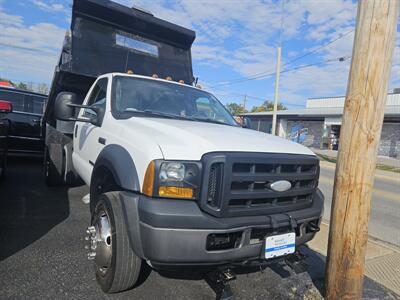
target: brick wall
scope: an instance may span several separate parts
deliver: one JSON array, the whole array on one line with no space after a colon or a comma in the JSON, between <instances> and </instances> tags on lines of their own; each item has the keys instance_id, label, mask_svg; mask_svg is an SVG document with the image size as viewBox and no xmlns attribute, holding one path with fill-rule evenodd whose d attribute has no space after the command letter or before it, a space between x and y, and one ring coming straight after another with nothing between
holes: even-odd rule
<instances>
[{"instance_id":1,"label":"brick wall","mask_svg":"<svg viewBox=\"0 0 400 300\"><path fill-rule=\"evenodd\" d=\"M379 148L378 153L380 155L393 157L398 158L400 158L400 123L384 123L382 128L381 139L379 144Z\"/></svg>"},{"instance_id":2,"label":"brick wall","mask_svg":"<svg viewBox=\"0 0 400 300\"><path fill-rule=\"evenodd\" d=\"M321 143L323 134L323 127L324 121L288 121L287 124L286 137L291 140L298 142L306 146L311 147L320 148ZM297 134L300 133L300 136Z\"/></svg>"}]
</instances>

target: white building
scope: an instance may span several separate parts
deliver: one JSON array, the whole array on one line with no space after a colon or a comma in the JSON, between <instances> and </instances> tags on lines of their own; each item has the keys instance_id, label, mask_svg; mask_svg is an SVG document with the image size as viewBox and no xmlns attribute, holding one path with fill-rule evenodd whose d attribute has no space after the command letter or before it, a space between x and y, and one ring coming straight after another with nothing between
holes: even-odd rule
<instances>
[{"instance_id":1,"label":"white building","mask_svg":"<svg viewBox=\"0 0 400 300\"><path fill-rule=\"evenodd\" d=\"M340 140L340 133L345 97L328 97L326 98L313 98L307 100L306 108L302 109L290 109L277 112L277 128L279 136L296 141L310 147L319 148L325 148L330 147L336 149ZM384 120L379 148L379 154L394 157L400 158L400 93L388 94L385 110ZM272 125L272 112L261 112L259 113L250 113L244 114L251 119L253 128L260 131L270 132Z\"/></svg>"}]
</instances>

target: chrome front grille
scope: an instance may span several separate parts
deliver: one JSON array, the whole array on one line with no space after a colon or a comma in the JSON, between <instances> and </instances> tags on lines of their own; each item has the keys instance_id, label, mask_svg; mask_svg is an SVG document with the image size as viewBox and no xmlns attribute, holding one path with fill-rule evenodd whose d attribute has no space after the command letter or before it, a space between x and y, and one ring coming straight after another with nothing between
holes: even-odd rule
<instances>
[{"instance_id":1,"label":"chrome front grille","mask_svg":"<svg viewBox=\"0 0 400 300\"><path fill-rule=\"evenodd\" d=\"M204 156L204 162L205 180L208 184L202 194L201 204L203 209L216 216L239 216L269 214L285 212L304 208L311 205L313 196L318 184L319 168L318 159L314 156L305 155L250 153L211 153ZM271 184L280 180L286 180L291 183L291 187L288 191L279 192L272 190Z\"/></svg>"},{"instance_id":2,"label":"chrome front grille","mask_svg":"<svg viewBox=\"0 0 400 300\"><path fill-rule=\"evenodd\" d=\"M207 204L213 207L217 208L220 204L221 196L220 198L221 192L221 187L223 168L223 164L221 163L214 163L211 167L210 169L208 183L207 200Z\"/></svg>"}]
</instances>

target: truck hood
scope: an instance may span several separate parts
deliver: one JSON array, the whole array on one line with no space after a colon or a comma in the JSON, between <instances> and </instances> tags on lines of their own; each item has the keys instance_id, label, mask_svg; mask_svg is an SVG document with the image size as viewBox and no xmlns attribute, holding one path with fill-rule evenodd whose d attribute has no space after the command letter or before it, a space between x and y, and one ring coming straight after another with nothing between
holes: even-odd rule
<instances>
[{"instance_id":1,"label":"truck hood","mask_svg":"<svg viewBox=\"0 0 400 300\"><path fill-rule=\"evenodd\" d=\"M157 118L135 117L124 121L131 130L140 131L158 144L165 159L172 160L200 160L205 153L221 151L240 152L260 152L296 154L315 155L312 151L301 145L276 136L244 128L204 122Z\"/></svg>"}]
</instances>

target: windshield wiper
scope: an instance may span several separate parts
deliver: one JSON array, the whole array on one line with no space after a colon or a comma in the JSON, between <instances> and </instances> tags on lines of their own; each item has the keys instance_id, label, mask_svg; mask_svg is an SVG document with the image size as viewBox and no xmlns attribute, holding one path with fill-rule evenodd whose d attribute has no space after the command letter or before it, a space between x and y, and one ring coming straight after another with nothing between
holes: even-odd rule
<instances>
[{"instance_id":1,"label":"windshield wiper","mask_svg":"<svg viewBox=\"0 0 400 300\"><path fill-rule=\"evenodd\" d=\"M179 115L172 114L160 112L149 110L144 110L126 109L125 112L129 112L148 115L161 117L173 119L178 119L194 121L206 122L211 123L218 124L222 125L235 126L224 122L209 118L192 117Z\"/></svg>"},{"instance_id":2,"label":"windshield wiper","mask_svg":"<svg viewBox=\"0 0 400 300\"><path fill-rule=\"evenodd\" d=\"M178 115L173 114L165 113L149 110L132 110L128 109L124 111L127 112L129 112L142 114L156 116L173 119L179 119L190 120L194 120L194 119L189 117Z\"/></svg>"},{"instance_id":3,"label":"windshield wiper","mask_svg":"<svg viewBox=\"0 0 400 300\"><path fill-rule=\"evenodd\" d=\"M193 117L193 120L204 122L206 122L218 124L222 125L235 126L224 122L209 118L205 118Z\"/></svg>"}]
</instances>

